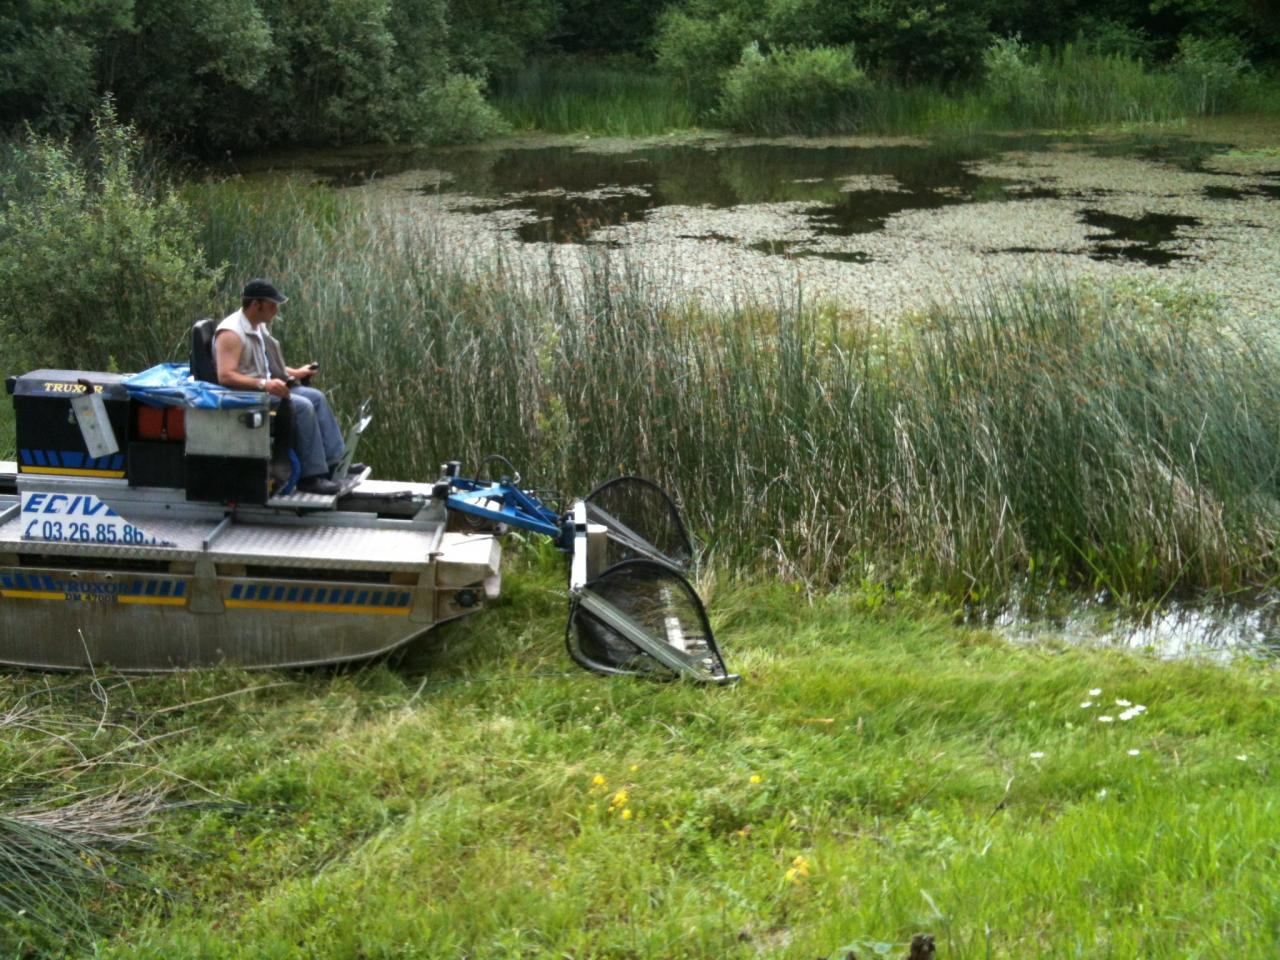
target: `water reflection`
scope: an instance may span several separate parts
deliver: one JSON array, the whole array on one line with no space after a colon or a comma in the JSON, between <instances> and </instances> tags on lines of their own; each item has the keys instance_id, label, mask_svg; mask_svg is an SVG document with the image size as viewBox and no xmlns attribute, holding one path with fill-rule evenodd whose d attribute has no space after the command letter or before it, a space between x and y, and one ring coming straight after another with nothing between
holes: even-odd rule
<instances>
[{"instance_id":1,"label":"water reflection","mask_svg":"<svg viewBox=\"0 0 1280 960\"><path fill-rule=\"evenodd\" d=\"M1016 642L1064 642L1076 645L1142 650L1164 659L1203 658L1225 661L1241 655L1271 658L1280 657L1280 596L1270 596L1248 605L1233 605L1217 608L1176 604L1138 618L1100 605L1086 607L1057 618L1029 617L1012 610L999 615L992 625L1000 634Z\"/></svg>"},{"instance_id":2,"label":"water reflection","mask_svg":"<svg viewBox=\"0 0 1280 960\"><path fill-rule=\"evenodd\" d=\"M1081 221L1102 232L1087 235L1093 246L1090 256L1096 259L1134 259L1153 266L1163 266L1182 256L1167 249L1163 246L1175 239L1180 228L1200 226L1201 221L1194 217L1152 213L1131 217L1095 209L1085 209L1080 212Z\"/></svg>"}]
</instances>

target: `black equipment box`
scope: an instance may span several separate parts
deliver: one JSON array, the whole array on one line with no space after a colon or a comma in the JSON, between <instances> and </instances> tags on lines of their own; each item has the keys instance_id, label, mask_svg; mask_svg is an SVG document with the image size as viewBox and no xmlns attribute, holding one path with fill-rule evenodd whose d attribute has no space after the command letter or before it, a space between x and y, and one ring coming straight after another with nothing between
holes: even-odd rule
<instances>
[{"instance_id":1,"label":"black equipment box","mask_svg":"<svg viewBox=\"0 0 1280 960\"><path fill-rule=\"evenodd\" d=\"M126 454L129 438L130 398L122 383L126 375L92 371L41 369L7 379L6 386L13 399L16 422L16 443L19 472L77 476L122 477L126 476ZM87 382L104 400L109 422L120 448L117 452L96 458L90 456L71 404L73 398L87 391L82 381Z\"/></svg>"},{"instance_id":2,"label":"black equipment box","mask_svg":"<svg viewBox=\"0 0 1280 960\"><path fill-rule=\"evenodd\" d=\"M132 441L128 447L128 477L130 486L167 487L185 487L185 467L182 442Z\"/></svg>"},{"instance_id":3,"label":"black equipment box","mask_svg":"<svg viewBox=\"0 0 1280 960\"><path fill-rule=\"evenodd\" d=\"M269 463L267 459L194 455L185 456L185 487L188 500L228 503L265 504L269 496Z\"/></svg>"}]
</instances>

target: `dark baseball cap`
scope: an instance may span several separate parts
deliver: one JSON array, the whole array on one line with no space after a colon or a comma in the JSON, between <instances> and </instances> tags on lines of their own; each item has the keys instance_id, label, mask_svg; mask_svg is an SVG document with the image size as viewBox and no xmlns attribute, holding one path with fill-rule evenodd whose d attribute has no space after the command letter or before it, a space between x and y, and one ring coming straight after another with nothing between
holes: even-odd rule
<instances>
[{"instance_id":1,"label":"dark baseball cap","mask_svg":"<svg viewBox=\"0 0 1280 960\"><path fill-rule=\"evenodd\" d=\"M273 301L278 304L284 304L289 299L279 292L275 286L265 279L257 278L248 282L242 291L242 300L264 299Z\"/></svg>"}]
</instances>

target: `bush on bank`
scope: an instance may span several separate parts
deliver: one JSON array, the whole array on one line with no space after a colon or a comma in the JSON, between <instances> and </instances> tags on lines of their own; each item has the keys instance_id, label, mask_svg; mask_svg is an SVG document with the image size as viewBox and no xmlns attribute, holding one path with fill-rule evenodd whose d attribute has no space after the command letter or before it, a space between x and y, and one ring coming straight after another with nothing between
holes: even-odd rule
<instances>
[{"instance_id":1,"label":"bush on bank","mask_svg":"<svg viewBox=\"0 0 1280 960\"><path fill-rule=\"evenodd\" d=\"M142 145L133 127L119 123L108 100L94 117L92 138L82 147L34 135L9 147L7 162L0 171L0 338L12 373L33 365L102 370L111 361L134 370L168 358L179 335L177 325L194 319L207 304L221 267L207 264L184 205L164 182L145 168Z\"/></svg>"},{"instance_id":2,"label":"bush on bank","mask_svg":"<svg viewBox=\"0 0 1280 960\"><path fill-rule=\"evenodd\" d=\"M866 75L856 64L853 48L780 49L763 55L758 46L753 43L744 50L737 65L728 72L717 111L718 119L732 129L750 133L769 134L853 133L861 129L872 89Z\"/></svg>"}]
</instances>

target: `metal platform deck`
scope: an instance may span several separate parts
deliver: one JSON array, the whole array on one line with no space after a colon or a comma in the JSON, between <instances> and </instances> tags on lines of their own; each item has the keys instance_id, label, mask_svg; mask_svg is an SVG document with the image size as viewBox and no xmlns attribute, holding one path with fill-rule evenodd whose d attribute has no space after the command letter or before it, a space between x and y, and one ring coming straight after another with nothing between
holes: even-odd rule
<instances>
[{"instance_id":1,"label":"metal platform deck","mask_svg":"<svg viewBox=\"0 0 1280 960\"><path fill-rule=\"evenodd\" d=\"M301 568L402 571L420 570L435 561L458 568L458 581L489 566L494 540L488 535L446 533L444 518L382 517L368 512L333 509L338 498L302 494L293 496L307 499L309 508L300 510L294 498L280 498L280 505L229 507L217 504L187 502L179 489L130 487L125 481L16 476L18 494L30 483L47 495L80 496L88 493L105 501L157 543L125 544L67 539L37 539L26 535L34 517L22 514L17 494L0 494L0 553L123 560L138 559L190 562L206 559L218 564L287 565ZM411 504L424 503L431 485L367 480L358 485L360 495L368 497L406 497ZM328 509L317 509L314 500L328 501ZM0 476L14 464L0 462Z\"/></svg>"}]
</instances>

